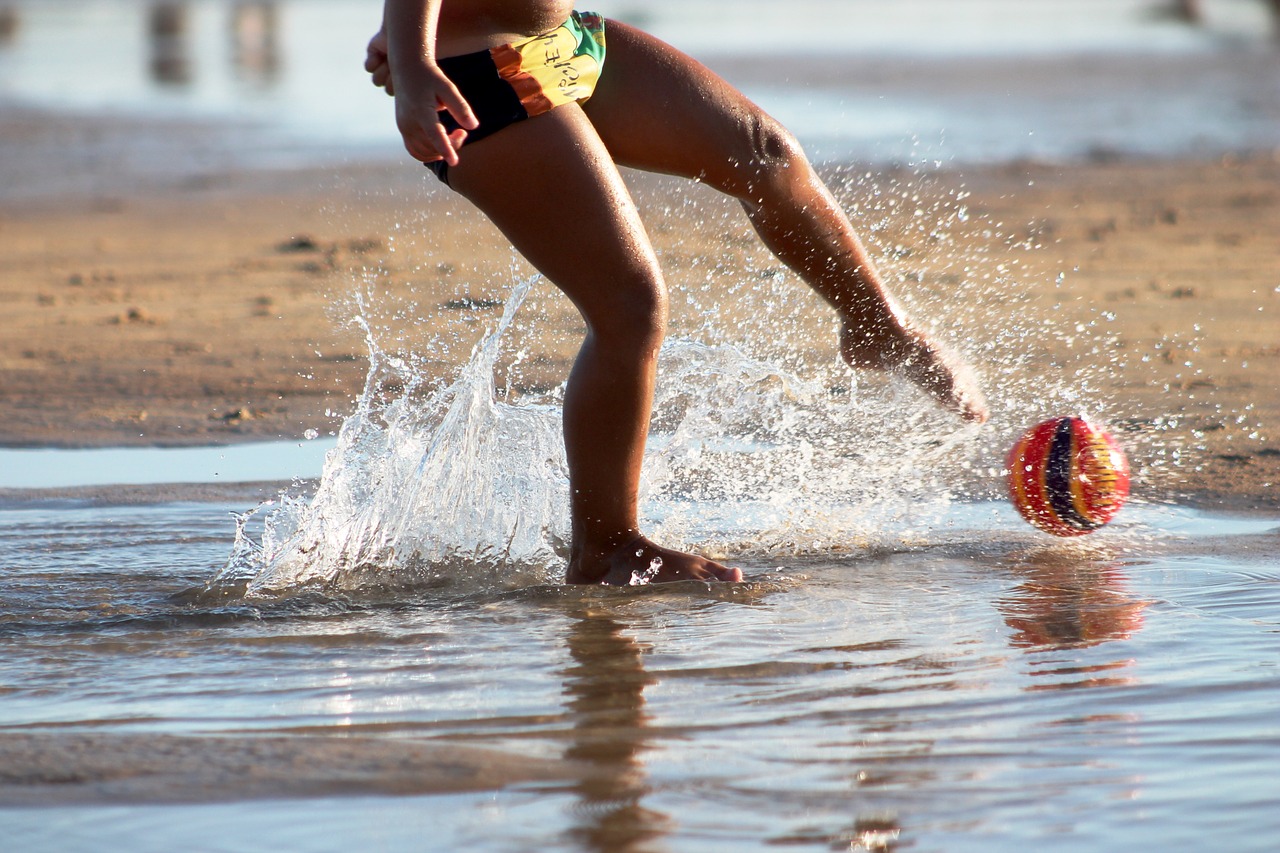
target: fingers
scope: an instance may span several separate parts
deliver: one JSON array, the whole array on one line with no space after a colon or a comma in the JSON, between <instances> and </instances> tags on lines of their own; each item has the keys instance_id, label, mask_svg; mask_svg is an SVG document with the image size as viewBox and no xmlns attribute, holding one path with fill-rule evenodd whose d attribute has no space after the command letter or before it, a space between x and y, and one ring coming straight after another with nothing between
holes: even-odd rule
<instances>
[{"instance_id":1,"label":"fingers","mask_svg":"<svg viewBox=\"0 0 1280 853\"><path fill-rule=\"evenodd\" d=\"M388 60L387 43L385 29L380 29L378 33L373 36L367 46L364 67L372 76L372 81L375 86L385 89L388 95L394 94Z\"/></svg>"},{"instance_id":2,"label":"fingers","mask_svg":"<svg viewBox=\"0 0 1280 853\"><path fill-rule=\"evenodd\" d=\"M416 159L424 163L444 160L449 166L456 166L459 160L457 151L462 147L468 133L462 129L447 131L435 116L428 126L426 122L419 124L401 125L401 131L406 150Z\"/></svg>"},{"instance_id":3,"label":"fingers","mask_svg":"<svg viewBox=\"0 0 1280 853\"><path fill-rule=\"evenodd\" d=\"M388 95L394 95L394 87L392 81L389 65L385 61L380 65L367 69L371 72L373 84L378 87L383 88Z\"/></svg>"},{"instance_id":4,"label":"fingers","mask_svg":"<svg viewBox=\"0 0 1280 853\"><path fill-rule=\"evenodd\" d=\"M386 53L377 49L371 43L368 49L364 65L365 70L371 74L371 78L374 85L385 90L389 96L394 94L389 63Z\"/></svg>"},{"instance_id":5,"label":"fingers","mask_svg":"<svg viewBox=\"0 0 1280 853\"><path fill-rule=\"evenodd\" d=\"M424 163L443 160L451 166L456 165L457 161L457 155L442 127L436 125L436 132L426 131L417 134L409 133L403 134L405 148L412 157Z\"/></svg>"},{"instance_id":6,"label":"fingers","mask_svg":"<svg viewBox=\"0 0 1280 853\"><path fill-rule=\"evenodd\" d=\"M439 93L440 106L448 111L457 122L464 128L470 130L476 129L479 123L470 106L451 82L446 80L447 86Z\"/></svg>"},{"instance_id":7,"label":"fingers","mask_svg":"<svg viewBox=\"0 0 1280 853\"><path fill-rule=\"evenodd\" d=\"M452 82L437 68L430 85L418 98L404 98L404 107L407 113L414 116L407 128L403 122L401 128L409 152L424 162L441 159L451 166L457 165L459 150L466 139L468 130L474 130L479 123L469 105ZM440 110L446 110L461 127L447 131L440 120ZM401 99L397 98L397 108L402 107ZM433 108L429 111L424 108L429 103Z\"/></svg>"},{"instance_id":8,"label":"fingers","mask_svg":"<svg viewBox=\"0 0 1280 853\"><path fill-rule=\"evenodd\" d=\"M450 166L456 166L460 159L458 153L467 137L467 132L462 129L456 129L446 135L444 145L435 148L430 158L421 161L428 162L443 160Z\"/></svg>"},{"instance_id":9,"label":"fingers","mask_svg":"<svg viewBox=\"0 0 1280 853\"><path fill-rule=\"evenodd\" d=\"M387 64L388 50L385 29L380 29L369 41L366 48L366 58L364 66L367 71L372 72L379 66Z\"/></svg>"},{"instance_id":10,"label":"fingers","mask_svg":"<svg viewBox=\"0 0 1280 853\"><path fill-rule=\"evenodd\" d=\"M448 133L449 143L455 152L459 151L463 145L468 135L467 131L463 129L457 129Z\"/></svg>"},{"instance_id":11,"label":"fingers","mask_svg":"<svg viewBox=\"0 0 1280 853\"><path fill-rule=\"evenodd\" d=\"M450 166L457 166L459 150L467 138L467 131L477 129L479 122L470 106L454 84L434 63L425 63L401 71L399 93L395 87L386 53L371 41L365 68L370 71L374 84L382 87L390 94L396 95L396 120L407 151L416 159L424 163L443 160ZM448 129L441 122L441 111L447 111L460 127Z\"/></svg>"}]
</instances>

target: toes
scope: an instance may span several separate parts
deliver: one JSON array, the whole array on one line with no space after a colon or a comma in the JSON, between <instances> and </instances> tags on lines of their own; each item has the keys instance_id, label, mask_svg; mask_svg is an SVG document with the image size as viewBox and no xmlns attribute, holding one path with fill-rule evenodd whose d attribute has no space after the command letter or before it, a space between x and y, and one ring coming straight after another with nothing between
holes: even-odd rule
<instances>
[{"instance_id":1,"label":"toes","mask_svg":"<svg viewBox=\"0 0 1280 853\"><path fill-rule=\"evenodd\" d=\"M741 569L721 567L717 569L717 579L724 582L743 582L743 576Z\"/></svg>"},{"instance_id":2,"label":"toes","mask_svg":"<svg viewBox=\"0 0 1280 853\"><path fill-rule=\"evenodd\" d=\"M585 583L626 586L638 584L667 583L694 580L704 582L742 582L743 575L740 569L726 567L714 561L695 555L658 547L641 539L630 543L603 560L603 565L571 564L565 578L572 583Z\"/></svg>"},{"instance_id":3,"label":"toes","mask_svg":"<svg viewBox=\"0 0 1280 853\"><path fill-rule=\"evenodd\" d=\"M703 558L699 565L693 566L691 571L684 576L706 581L719 582L742 582L743 576L740 569L727 567L717 562Z\"/></svg>"},{"instance_id":4,"label":"toes","mask_svg":"<svg viewBox=\"0 0 1280 853\"><path fill-rule=\"evenodd\" d=\"M671 565L669 574L665 572L656 577L654 582L676 582L692 580L707 582L741 582L743 578L741 570L737 568L730 568L714 562L695 558L691 564L681 565Z\"/></svg>"},{"instance_id":5,"label":"toes","mask_svg":"<svg viewBox=\"0 0 1280 853\"><path fill-rule=\"evenodd\" d=\"M740 568L731 568L707 560L698 571L691 572L685 576L704 581L721 582L741 582L744 578Z\"/></svg>"}]
</instances>

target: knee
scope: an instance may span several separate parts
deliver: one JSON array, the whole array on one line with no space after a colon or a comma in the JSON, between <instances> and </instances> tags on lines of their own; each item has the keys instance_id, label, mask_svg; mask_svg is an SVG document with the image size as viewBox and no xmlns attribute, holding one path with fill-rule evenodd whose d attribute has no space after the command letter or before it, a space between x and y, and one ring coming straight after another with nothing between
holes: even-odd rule
<instances>
[{"instance_id":1,"label":"knee","mask_svg":"<svg viewBox=\"0 0 1280 853\"><path fill-rule=\"evenodd\" d=\"M752 115L749 123L753 150L756 162L767 168L783 168L806 162L803 151L798 141L791 132L770 116L762 112Z\"/></svg>"},{"instance_id":2,"label":"knee","mask_svg":"<svg viewBox=\"0 0 1280 853\"><path fill-rule=\"evenodd\" d=\"M734 162L736 175L731 192L745 203L756 204L766 202L780 193L787 193L800 181L808 181L811 168L801 146L793 134L777 121L765 113L757 110L748 116L744 122L744 140L748 154Z\"/></svg>"},{"instance_id":3,"label":"knee","mask_svg":"<svg viewBox=\"0 0 1280 853\"><path fill-rule=\"evenodd\" d=\"M660 275L647 274L639 276L628 276L601 284L609 290L608 297L593 305L591 310L584 313L589 332L601 354L627 362L652 361L656 359L664 337L668 315L667 291Z\"/></svg>"}]
</instances>

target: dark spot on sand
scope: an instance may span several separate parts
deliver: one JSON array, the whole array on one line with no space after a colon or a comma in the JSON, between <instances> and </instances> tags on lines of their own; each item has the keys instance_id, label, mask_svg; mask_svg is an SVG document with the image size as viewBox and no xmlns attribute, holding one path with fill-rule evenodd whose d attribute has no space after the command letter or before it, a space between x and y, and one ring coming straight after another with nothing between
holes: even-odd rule
<instances>
[{"instance_id":1,"label":"dark spot on sand","mask_svg":"<svg viewBox=\"0 0 1280 853\"><path fill-rule=\"evenodd\" d=\"M457 299L447 301L441 304L443 308L449 310L475 310L495 308L503 306L503 301L498 299L464 297Z\"/></svg>"},{"instance_id":2,"label":"dark spot on sand","mask_svg":"<svg viewBox=\"0 0 1280 853\"><path fill-rule=\"evenodd\" d=\"M366 254L384 248L384 244L381 239L374 237L360 238L349 240L346 245L348 250L356 254Z\"/></svg>"},{"instance_id":3,"label":"dark spot on sand","mask_svg":"<svg viewBox=\"0 0 1280 853\"><path fill-rule=\"evenodd\" d=\"M264 416L264 413L246 407L242 407L221 415L210 415L210 419L220 421L230 426L234 426L246 421L253 420Z\"/></svg>"},{"instance_id":4,"label":"dark spot on sand","mask_svg":"<svg viewBox=\"0 0 1280 853\"><path fill-rule=\"evenodd\" d=\"M107 323L113 325L124 325L128 324L137 325L155 325L159 322L156 318L144 309L139 307L131 307L124 313L116 315L108 319Z\"/></svg>"},{"instance_id":5,"label":"dark spot on sand","mask_svg":"<svg viewBox=\"0 0 1280 853\"><path fill-rule=\"evenodd\" d=\"M279 252L286 253L296 252L300 253L307 252L315 252L320 250L320 246L313 238L308 235L296 235L277 245L275 249Z\"/></svg>"}]
</instances>

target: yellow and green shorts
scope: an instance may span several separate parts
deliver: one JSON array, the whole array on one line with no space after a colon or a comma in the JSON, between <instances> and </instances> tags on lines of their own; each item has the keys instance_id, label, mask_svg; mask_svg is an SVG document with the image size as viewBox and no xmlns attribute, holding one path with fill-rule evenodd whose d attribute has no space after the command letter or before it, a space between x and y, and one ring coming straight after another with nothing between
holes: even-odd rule
<instances>
[{"instance_id":1,"label":"yellow and green shorts","mask_svg":"<svg viewBox=\"0 0 1280 853\"><path fill-rule=\"evenodd\" d=\"M570 18L555 30L521 42L439 60L439 67L456 86L471 107L479 122L478 127L467 132L464 146L484 138L514 123L546 112L570 102L584 103L591 95L599 78L605 55L604 19L595 13L573 12ZM443 125L450 133L461 126L445 109L439 113ZM448 167L442 160L426 163L446 184Z\"/></svg>"}]
</instances>

